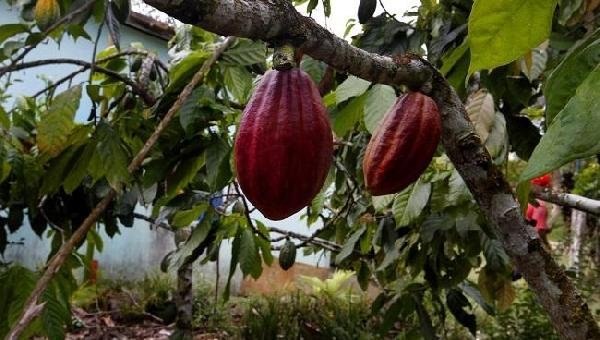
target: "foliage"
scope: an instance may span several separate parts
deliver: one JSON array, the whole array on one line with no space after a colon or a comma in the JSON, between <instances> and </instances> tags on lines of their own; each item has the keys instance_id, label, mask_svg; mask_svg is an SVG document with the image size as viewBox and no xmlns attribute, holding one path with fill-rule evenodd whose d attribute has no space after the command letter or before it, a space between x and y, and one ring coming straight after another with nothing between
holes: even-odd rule
<instances>
[{"instance_id":1,"label":"foliage","mask_svg":"<svg viewBox=\"0 0 600 340\"><path fill-rule=\"evenodd\" d=\"M575 178L575 186L572 192L596 200L600 199L600 165L595 161L591 161L586 164L586 166L578 172Z\"/></svg>"},{"instance_id":2,"label":"foliage","mask_svg":"<svg viewBox=\"0 0 600 340\"><path fill-rule=\"evenodd\" d=\"M559 339L553 327L544 310L540 307L533 293L525 287L518 288L517 298L510 308L498 314L494 317L483 317L481 327L482 339Z\"/></svg>"},{"instance_id":3,"label":"foliage","mask_svg":"<svg viewBox=\"0 0 600 340\"><path fill-rule=\"evenodd\" d=\"M295 339L299 338L322 339L373 339L378 338L373 332L376 323L375 319L371 318L369 306L365 300L353 301L346 299L341 300L327 295L308 295L299 291L286 295L280 295L257 297L248 301L242 321L243 325L242 334L245 339L269 339L284 338Z\"/></svg>"}]
</instances>

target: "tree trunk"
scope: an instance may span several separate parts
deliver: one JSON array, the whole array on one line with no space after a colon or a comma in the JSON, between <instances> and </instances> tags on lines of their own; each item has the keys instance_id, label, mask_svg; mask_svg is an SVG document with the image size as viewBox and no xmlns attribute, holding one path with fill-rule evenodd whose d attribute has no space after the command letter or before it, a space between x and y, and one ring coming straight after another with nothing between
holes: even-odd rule
<instances>
[{"instance_id":1,"label":"tree trunk","mask_svg":"<svg viewBox=\"0 0 600 340\"><path fill-rule=\"evenodd\" d=\"M573 208L571 216L571 243L569 249L569 263L570 267L574 269L576 274L579 275L580 269L580 259L582 248L583 243L587 232L587 218L586 213Z\"/></svg>"},{"instance_id":2,"label":"tree trunk","mask_svg":"<svg viewBox=\"0 0 600 340\"><path fill-rule=\"evenodd\" d=\"M178 339L192 339L192 311L193 305L192 268L192 262L188 263L184 263L177 271L177 290L175 298L175 302L177 307L177 314L175 335L174 337ZM191 233L190 227L178 229L175 233L175 242L178 247L188 239Z\"/></svg>"},{"instance_id":3,"label":"tree trunk","mask_svg":"<svg viewBox=\"0 0 600 340\"><path fill-rule=\"evenodd\" d=\"M497 230L502 239L505 250L513 260L549 315L554 326L564 339L600 339L600 331L586 304L562 269L542 247L536 232L526 224L510 187L499 170L492 164L490 156L478 137L459 97L444 78L428 62L413 54L406 54L393 59L364 51L350 45L344 40L335 36L312 20L299 14L289 0L265 0L261 1L233 0L144 0L150 5L186 23L196 25L220 35L231 35L272 42L290 41L308 55L324 62L337 69L376 83L403 85L429 94L436 102L440 111L443 127L442 142L449 157L463 178L487 219Z\"/></svg>"}]
</instances>

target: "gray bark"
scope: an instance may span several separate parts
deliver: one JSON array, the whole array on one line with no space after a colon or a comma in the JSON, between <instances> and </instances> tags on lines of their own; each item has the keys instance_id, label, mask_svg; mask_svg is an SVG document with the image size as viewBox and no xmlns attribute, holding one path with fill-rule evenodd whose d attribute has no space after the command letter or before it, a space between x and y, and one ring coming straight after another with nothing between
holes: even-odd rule
<instances>
[{"instance_id":1,"label":"gray bark","mask_svg":"<svg viewBox=\"0 0 600 340\"><path fill-rule=\"evenodd\" d=\"M553 192L539 188L532 188L532 191L535 197L547 202L553 203L558 205L570 207L581 211L595 215L600 215L600 201L574 194Z\"/></svg>"},{"instance_id":2,"label":"gray bark","mask_svg":"<svg viewBox=\"0 0 600 340\"><path fill-rule=\"evenodd\" d=\"M587 218L586 213L578 210L573 209L571 216L571 243L569 247L569 263L570 267L574 269L576 274L579 275L580 269L580 258L582 250L583 243L585 240L587 229Z\"/></svg>"},{"instance_id":3,"label":"gray bark","mask_svg":"<svg viewBox=\"0 0 600 340\"><path fill-rule=\"evenodd\" d=\"M290 40L305 53L336 68L373 82L408 86L429 94L437 103L442 120L443 132L442 142L448 155L463 178L487 219L496 227L505 248L542 304L563 339L600 339L600 331L586 304L564 272L543 248L535 230L526 224L510 187L499 170L492 163L490 157L470 122L460 99L448 83L435 68L417 56L408 53L393 59L369 53L349 45L317 24L312 19L301 16L287 0L266 0L256 1L234 0L145 0L149 4L186 23L193 24L220 35L232 35L276 43L282 40Z\"/></svg>"}]
</instances>

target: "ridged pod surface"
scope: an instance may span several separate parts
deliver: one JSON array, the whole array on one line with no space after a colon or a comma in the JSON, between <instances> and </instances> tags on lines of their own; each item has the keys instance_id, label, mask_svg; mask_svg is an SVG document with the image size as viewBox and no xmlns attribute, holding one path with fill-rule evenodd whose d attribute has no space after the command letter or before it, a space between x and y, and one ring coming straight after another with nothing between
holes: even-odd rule
<instances>
[{"instance_id":1,"label":"ridged pod surface","mask_svg":"<svg viewBox=\"0 0 600 340\"><path fill-rule=\"evenodd\" d=\"M330 124L317 87L306 73L297 68L283 71L272 70L265 73L245 109L242 116L234 147L235 161L238 181L245 195L264 216L273 220L279 220L290 216L309 204L321 189L330 167L333 151L333 140Z\"/></svg>"},{"instance_id":2,"label":"ridged pod surface","mask_svg":"<svg viewBox=\"0 0 600 340\"><path fill-rule=\"evenodd\" d=\"M40 29L43 31L49 28L49 27L60 19L60 6L57 0L37 0L34 11L36 23Z\"/></svg>"},{"instance_id":3,"label":"ridged pod surface","mask_svg":"<svg viewBox=\"0 0 600 340\"><path fill-rule=\"evenodd\" d=\"M382 195L396 193L406 188L420 176L429 164L439 142L441 134L441 122L436 104L432 99L418 92L410 92L397 100L375 131L366 149L363 161L363 170L365 182L368 190L374 195Z\"/></svg>"}]
</instances>

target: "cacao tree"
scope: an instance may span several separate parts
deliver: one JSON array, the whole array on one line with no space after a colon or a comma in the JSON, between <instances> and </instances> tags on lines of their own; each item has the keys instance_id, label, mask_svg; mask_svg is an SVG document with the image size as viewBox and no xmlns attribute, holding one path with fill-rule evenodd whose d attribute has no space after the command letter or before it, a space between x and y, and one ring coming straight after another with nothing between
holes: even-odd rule
<instances>
[{"instance_id":1,"label":"cacao tree","mask_svg":"<svg viewBox=\"0 0 600 340\"><path fill-rule=\"evenodd\" d=\"M306 2L310 13L320 1L291 1L146 0L148 4L183 22L170 44L172 59L166 64L141 45L121 46L119 28L129 12L128 1L94 1L48 0L8 2L22 10L23 22L0 25L2 94L0 101L0 253L11 244L10 234L28 223L36 233L52 237L51 256L42 275L14 265L1 272L0 333L10 339L41 332L53 339L61 339L70 320L69 297L77 286L73 270L90 266L94 251L101 251L98 229L118 238L118 228L130 227L136 217L173 230L194 226L188 238L162 262L165 268L188 268L193 261L215 261L222 241L232 241L229 281L237 268L256 279L273 260L272 250L282 250L281 268L293 266L297 251L334 253L336 266L355 270L361 288L374 281L382 289L371 309L383 320L378 333L384 336L401 319L405 332L418 331L425 339L442 337L447 311L474 335L477 329L475 303L490 314L507 307L513 298L512 275L518 268L562 337L576 339L600 338L599 328L584 300L523 218L522 208L532 196L593 211L596 201L529 188L529 180L577 159L585 159L600 153L597 89L599 78L598 1L447 0L422 2L411 23L399 22L394 14L373 15L377 2L362 0L356 10L363 30L348 43L302 15L293 7ZM94 52L93 59L27 60L26 56L45 40L88 39L98 45L101 30L107 29L114 46ZM31 96L7 99L17 71L55 63L69 63L81 67ZM269 226L254 218L248 200L267 216L278 220L304 207L306 223L320 226L309 236ZM297 50L294 70L284 75L267 70L279 59L272 50L291 45ZM513 188L505 179L510 152L528 163ZM74 119L83 96L93 101L87 122ZM384 145L404 164L389 168L378 147ZM137 204L152 207L152 216L141 216L133 211ZM65 85L81 72L89 72L88 81ZM264 132L247 115L259 110L268 113L258 118ZM283 173L269 173L278 163L288 165ZM400 183L388 194L375 188ZM86 32L89 22L95 22L99 32ZM331 15L331 3L323 0L325 15ZM223 198L223 205L210 204L216 198ZM285 111L288 107L301 107L297 113ZM433 103L410 101L414 96ZM293 183L310 186L296 190Z\"/></svg>"}]
</instances>

